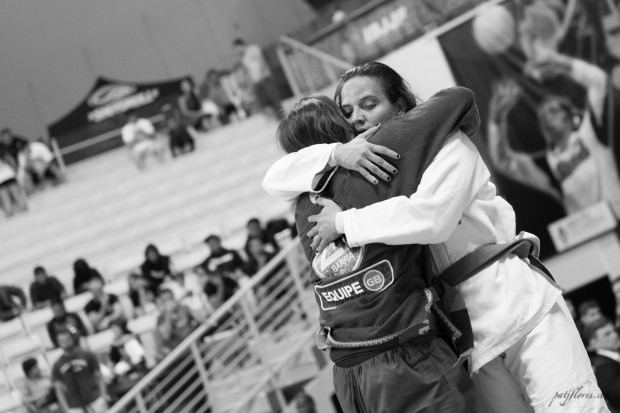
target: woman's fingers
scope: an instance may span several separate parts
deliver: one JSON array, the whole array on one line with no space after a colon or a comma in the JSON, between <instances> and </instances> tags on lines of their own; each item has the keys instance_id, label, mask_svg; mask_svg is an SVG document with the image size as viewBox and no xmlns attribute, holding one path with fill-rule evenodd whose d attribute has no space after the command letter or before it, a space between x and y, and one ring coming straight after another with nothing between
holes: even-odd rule
<instances>
[{"instance_id":1,"label":"woman's fingers","mask_svg":"<svg viewBox=\"0 0 620 413\"><path fill-rule=\"evenodd\" d=\"M387 182L391 181L391 177L387 174L380 168L372 162L368 160L367 160L364 165L365 168L373 175Z\"/></svg>"},{"instance_id":2,"label":"woman's fingers","mask_svg":"<svg viewBox=\"0 0 620 413\"><path fill-rule=\"evenodd\" d=\"M359 166L354 169L358 172L367 180L371 183L374 184L378 184L378 181L365 167Z\"/></svg>"},{"instance_id":3,"label":"woman's fingers","mask_svg":"<svg viewBox=\"0 0 620 413\"><path fill-rule=\"evenodd\" d=\"M362 133L356 136L356 138L366 139L366 140L373 136L379 128L380 126L380 124L377 125L372 127L368 129Z\"/></svg>"},{"instance_id":4,"label":"woman's fingers","mask_svg":"<svg viewBox=\"0 0 620 413\"><path fill-rule=\"evenodd\" d=\"M398 172L396 168L392 165L379 156L374 154L370 154L367 159L374 164L380 167L384 170L391 174L395 174Z\"/></svg>"},{"instance_id":5,"label":"woman's fingers","mask_svg":"<svg viewBox=\"0 0 620 413\"><path fill-rule=\"evenodd\" d=\"M370 144L370 149L373 153L378 154L384 155L394 159L400 159L400 155L396 152L382 145Z\"/></svg>"}]
</instances>

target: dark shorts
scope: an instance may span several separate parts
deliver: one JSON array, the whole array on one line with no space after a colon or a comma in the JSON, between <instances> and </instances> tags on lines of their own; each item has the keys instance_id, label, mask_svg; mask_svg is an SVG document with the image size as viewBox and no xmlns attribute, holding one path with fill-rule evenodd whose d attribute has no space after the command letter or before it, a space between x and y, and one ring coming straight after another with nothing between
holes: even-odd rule
<instances>
[{"instance_id":1,"label":"dark shorts","mask_svg":"<svg viewBox=\"0 0 620 413\"><path fill-rule=\"evenodd\" d=\"M443 339L437 338L421 342L409 342L384 352L356 366L347 368L334 366L334 381L335 391L344 413L444 413L472 413L480 411L472 383L464 366L453 367L457 359L454 353Z\"/></svg>"}]
</instances>

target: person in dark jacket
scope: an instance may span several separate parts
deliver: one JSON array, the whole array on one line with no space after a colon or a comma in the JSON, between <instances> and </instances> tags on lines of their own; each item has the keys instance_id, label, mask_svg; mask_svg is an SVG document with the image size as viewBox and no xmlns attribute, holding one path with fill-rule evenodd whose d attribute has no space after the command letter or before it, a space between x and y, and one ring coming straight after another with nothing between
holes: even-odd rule
<instances>
[{"instance_id":1,"label":"person in dark jacket","mask_svg":"<svg viewBox=\"0 0 620 413\"><path fill-rule=\"evenodd\" d=\"M160 285L163 283L165 276L171 275L170 265L170 261L169 257L161 254L155 245L149 244L145 250L145 260L141 266L141 271L144 278L150 285L153 291L158 291Z\"/></svg>"},{"instance_id":2,"label":"person in dark jacket","mask_svg":"<svg viewBox=\"0 0 620 413\"><path fill-rule=\"evenodd\" d=\"M585 328L584 334L589 346L592 351L591 359L595 375L599 386L611 409L620 409L620 338L612 322L606 318L601 318L594 321Z\"/></svg>"},{"instance_id":3,"label":"person in dark jacket","mask_svg":"<svg viewBox=\"0 0 620 413\"><path fill-rule=\"evenodd\" d=\"M201 264L207 273L222 271L230 273L234 273L240 271L246 274L248 273L247 263L243 259L237 251L227 249L222 246L220 237L216 235L210 235L205 239L205 243L210 247L210 254Z\"/></svg>"},{"instance_id":4,"label":"person in dark jacket","mask_svg":"<svg viewBox=\"0 0 620 413\"><path fill-rule=\"evenodd\" d=\"M13 286L0 286L0 321L8 321L18 316L26 307L27 303L25 293L20 288Z\"/></svg>"},{"instance_id":5,"label":"person in dark jacket","mask_svg":"<svg viewBox=\"0 0 620 413\"><path fill-rule=\"evenodd\" d=\"M74 262L73 267L74 274L73 283L73 290L75 295L88 291L88 286L89 281L93 278L97 278L104 281L102 276L97 269L90 267L86 260L79 258Z\"/></svg>"},{"instance_id":6,"label":"person in dark jacket","mask_svg":"<svg viewBox=\"0 0 620 413\"><path fill-rule=\"evenodd\" d=\"M59 347L57 337L60 331L68 331L72 334L78 337L83 337L89 334L82 320L77 314L73 313L67 312L62 301L54 301L51 306L54 317L48 322L47 327L48 334L55 348Z\"/></svg>"}]
</instances>

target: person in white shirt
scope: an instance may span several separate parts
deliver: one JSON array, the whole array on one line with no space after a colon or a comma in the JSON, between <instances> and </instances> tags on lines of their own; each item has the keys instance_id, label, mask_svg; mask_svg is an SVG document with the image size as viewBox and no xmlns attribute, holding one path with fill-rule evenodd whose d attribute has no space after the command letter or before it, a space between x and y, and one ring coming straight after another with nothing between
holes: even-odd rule
<instances>
[{"instance_id":1,"label":"person in white shirt","mask_svg":"<svg viewBox=\"0 0 620 413\"><path fill-rule=\"evenodd\" d=\"M128 113L128 120L121 130L121 134L123 141L129 148L133 159L139 169L144 169L147 156L152 156L162 162L164 156L163 147L157 140L154 125L147 119L138 117L135 112Z\"/></svg>"},{"instance_id":2,"label":"person in white shirt","mask_svg":"<svg viewBox=\"0 0 620 413\"><path fill-rule=\"evenodd\" d=\"M553 397L558 393L581 387L583 392L600 395L589 360L573 321L561 295L561 289L517 256L508 255L487 267L458 286L469 312L474 335L474 349L471 359L472 377L487 411L496 412L608 411L602 400L593 398L562 405ZM452 135L426 170L416 192L396 197L362 208L341 212L339 207L327 199L318 200L324 207L321 214L309 219L317 222L313 244L319 253L330 242L344 233L350 248L374 243L393 244L430 244L434 273L440 273L451 264L484 244L512 242L515 238L515 216L511 206L497 195L488 170L475 146L464 134L457 132ZM316 192L319 179L335 165L360 171L373 183L379 183L370 173L376 171L378 166L391 173L397 169L376 157L377 146L358 138L346 144L325 144L311 146L278 160L266 174L263 185L269 194L290 200L303 192ZM380 123L386 122L397 113L390 109L396 102L373 67L381 64L371 63L349 70L341 79L336 91L336 100L343 114L359 133ZM390 180L384 171L378 174L383 180Z\"/></svg>"},{"instance_id":3,"label":"person in white shirt","mask_svg":"<svg viewBox=\"0 0 620 413\"><path fill-rule=\"evenodd\" d=\"M244 39L238 38L233 41L233 46L237 53L240 59L240 63L254 87L254 91L257 98L262 106L269 106L274 112L276 117L282 116L281 99L277 85L274 79L270 68L259 45L255 44L247 44Z\"/></svg>"},{"instance_id":4,"label":"person in white shirt","mask_svg":"<svg viewBox=\"0 0 620 413\"><path fill-rule=\"evenodd\" d=\"M511 149L507 141L507 115L518 100L521 90L516 81L506 80L497 85L489 107L490 119L488 133L491 159L493 163L516 179L545 191L561 200L568 215L601 201L608 202L616 216L620 218L620 179L617 166L611 147L604 145L597 136L593 125L602 123L603 113L607 91L607 75L603 70L587 62L551 51L538 54L536 63L529 70L533 77L555 76L559 73L567 75L587 90L587 106L585 111L578 110L573 103L564 97L555 95L547 95L538 106L537 113L541 130L548 150L543 154L555 179L559 182L561 193L551 187L549 178L533 160L538 156L517 152Z\"/></svg>"}]
</instances>

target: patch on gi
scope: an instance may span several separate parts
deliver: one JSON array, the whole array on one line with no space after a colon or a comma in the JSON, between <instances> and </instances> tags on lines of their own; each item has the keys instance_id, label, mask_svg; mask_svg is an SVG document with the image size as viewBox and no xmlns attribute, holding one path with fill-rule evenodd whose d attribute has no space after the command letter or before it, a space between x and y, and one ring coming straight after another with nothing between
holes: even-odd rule
<instances>
[{"instance_id":1,"label":"patch on gi","mask_svg":"<svg viewBox=\"0 0 620 413\"><path fill-rule=\"evenodd\" d=\"M319 285L315 286L315 292L320 299L321 307L324 311L332 310L347 302L367 295L379 293L388 288L394 281L394 274L390 261L384 260L380 262L353 274L326 285Z\"/></svg>"},{"instance_id":2,"label":"patch on gi","mask_svg":"<svg viewBox=\"0 0 620 413\"><path fill-rule=\"evenodd\" d=\"M357 247L353 248L349 247L344 236L332 242L323 250L321 254L316 255L312 262L312 267L316 274L321 278L327 278L341 276L352 272L358 269L363 257L364 247Z\"/></svg>"}]
</instances>

